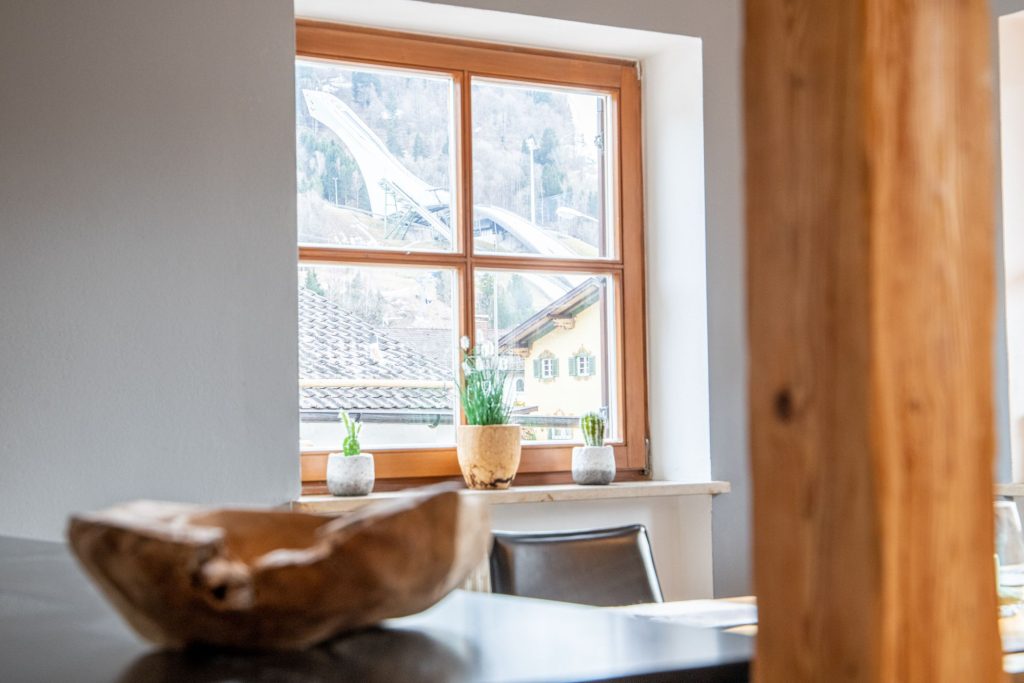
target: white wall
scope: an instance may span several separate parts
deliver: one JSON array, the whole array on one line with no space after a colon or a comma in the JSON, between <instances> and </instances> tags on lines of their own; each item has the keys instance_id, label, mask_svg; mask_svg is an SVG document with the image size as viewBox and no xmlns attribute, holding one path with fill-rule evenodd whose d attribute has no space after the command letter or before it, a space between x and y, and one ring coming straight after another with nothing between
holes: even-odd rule
<instances>
[{"instance_id":1,"label":"white wall","mask_svg":"<svg viewBox=\"0 0 1024 683\"><path fill-rule=\"evenodd\" d=\"M1001 417L1006 431L1003 450L1010 450L1012 479L1020 482L1024 477L1024 196L1018 191L1002 192L1002 241L1006 350L1005 367L1002 376L1008 400L1005 413ZM1001 176L1003 188L1020 188L1024 182L1024 11L1001 16L998 21L999 96ZM999 9L1006 11L1012 8L1008 6Z\"/></svg>"},{"instance_id":2,"label":"white wall","mask_svg":"<svg viewBox=\"0 0 1024 683\"><path fill-rule=\"evenodd\" d=\"M293 11L291 2L111 0L84 3L37 0L0 3L0 342L0 533L57 538L68 513L137 497L203 501L285 502L298 492L293 73Z\"/></svg>"},{"instance_id":3,"label":"white wall","mask_svg":"<svg viewBox=\"0 0 1024 683\"><path fill-rule=\"evenodd\" d=\"M643 499L627 499L603 501L583 501L497 505L492 508L492 525L495 529L511 531L549 531L608 527L631 523L644 524L648 530L656 567L666 601L711 596L711 575L706 556L711 543L711 502L709 496L681 496Z\"/></svg>"}]
</instances>

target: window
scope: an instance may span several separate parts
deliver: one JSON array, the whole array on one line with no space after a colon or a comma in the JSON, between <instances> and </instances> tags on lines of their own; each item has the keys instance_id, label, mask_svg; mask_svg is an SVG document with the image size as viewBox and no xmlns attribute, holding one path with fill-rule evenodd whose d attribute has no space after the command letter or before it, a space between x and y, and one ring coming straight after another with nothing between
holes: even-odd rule
<instances>
[{"instance_id":1,"label":"window","mask_svg":"<svg viewBox=\"0 0 1024 683\"><path fill-rule=\"evenodd\" d=\"M640 477L646 465L646 401L639 97L634 63L298 21L296 73L300 433L303 485L313 492L324 479L327 453L340 447L342 409L363 423L363 447L374 453L381 487L409 485L420 479L458 476L454 428L462 420L455 384L460 336L493 344L512 369L513 421L522 426L524 447L517 483L567 480L572 444L582 441L577 417L592 410L608 415L607 441L615 448L623 478Z\"/></svg>"},{"instance_id":2,"label":"window","mask_svg":"<svg viewBox=\"0 0 1024 683\"><path fill-rule=\"evenodd\" d=\"M595 361L594 357L588 354L585 350L581 349L578 353L570 358L570 374L575 377L586 378L594 374L593 370Z\"/></svg>"},{"instance_id":3,"label":"window","mask_svg":"<svg viewBox=\"0 0 1024 683\"><path fill-rule=\"evenodd\" d=\"M553 441L571 440L574 436L573 429L561 427L552 427L549 431L549 439Z\"/></svg>"}]
</instances>

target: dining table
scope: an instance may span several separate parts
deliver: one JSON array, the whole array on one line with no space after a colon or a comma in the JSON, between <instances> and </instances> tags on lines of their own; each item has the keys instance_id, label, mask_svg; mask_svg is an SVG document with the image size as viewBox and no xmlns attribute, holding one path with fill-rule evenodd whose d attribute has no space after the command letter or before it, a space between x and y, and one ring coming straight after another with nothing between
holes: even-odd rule
<instances>
[{"instance_id":1,"label":"dining table","mask_svg":"<svg viewBox=\"0 0 1024 683\"><path fill-rule=\"evenodd\" d=\"M748 680L753 644L749 637L665 621L649 619L596 607L458 590L423 612L400 618L301 651L234 651L205 647L170 650L156 648L136 636L80 569L64 543L0 537L0 681L7 683L53 683L59 681L137 683L249 681L317 683L323 681L463 683L477 682L514 683L589 681L626 681L730 683Z\"/></svg>"},{"instance_id":2,"label":"dining table","mask_svg":"<svg viewBox=\"0 0 1024 683\"><path fill-rule=\"evenodd\" d=\"M699 599L640 604L607 608L611 611L661 623L669 623L713 630L721 633L749 637L753 643L758 631L757 601L755 596L746 595L714 599ZM1004 669L1013 683L1024 683L1024 601L1014 604L1004 599L999 624L1003 650ZM1001 597L1006 593L1005 587L1001 587Z\"/></svg>"}]
</instances>

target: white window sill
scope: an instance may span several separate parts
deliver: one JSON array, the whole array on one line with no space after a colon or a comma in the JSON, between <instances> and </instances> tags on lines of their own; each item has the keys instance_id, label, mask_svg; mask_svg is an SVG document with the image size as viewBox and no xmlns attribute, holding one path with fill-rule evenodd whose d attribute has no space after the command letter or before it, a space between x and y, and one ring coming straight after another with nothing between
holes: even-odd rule
<instances>
[{"instance_id":1,"label":"white window sill","mask_svg":"<svg viewBox=\"0 0 1024 683\"><path fill-rule=\"evenodd\" d=\"M486 498L491 504L510 504L567 501L581 501L680 496L685 495L715 495L729 492L731 488L730 482L720 481L692 482L686 483L665 481L616 482L606 486L582 486L571 484L513 487L506 490L484 491L466 489L459 492L463 495ZM408 494L403 491L374 493L363 497L336 497L328 495L302 496L291 504L292 510L316 513L336 513L349 511L377 501L400 498Z\"/></svg>"},{"instance_id":2,"label":"white window sill","mask_svg":"<svg viewBox=\"0 0 1024 683\"><path fill-rule=\"evenodd\" d=\"M1018 497L1024 497L1024 482L1014 482L1010 483L1000 483L995 485L995 493L997 496Z\"/></svg>"}]
</instances>

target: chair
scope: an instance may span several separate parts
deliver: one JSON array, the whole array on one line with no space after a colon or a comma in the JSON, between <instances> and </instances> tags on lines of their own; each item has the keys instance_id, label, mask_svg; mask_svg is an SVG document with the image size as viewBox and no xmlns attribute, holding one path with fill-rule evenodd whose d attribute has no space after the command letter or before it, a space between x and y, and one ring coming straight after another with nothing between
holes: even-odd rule
<instances>
[{"instance_id":1,"label":"chair","mask_svg":"<svg viewBox=\"0 0 1024 683\"><path fill-rule=\"evenodd\" d=\"M656 571L646 529L641 524L611 528L561 532L527 533L495 532L490 558L491 586L494 593L562 601L598 606L611 606L664 601Z\"/></svg>"}]
</instances>

